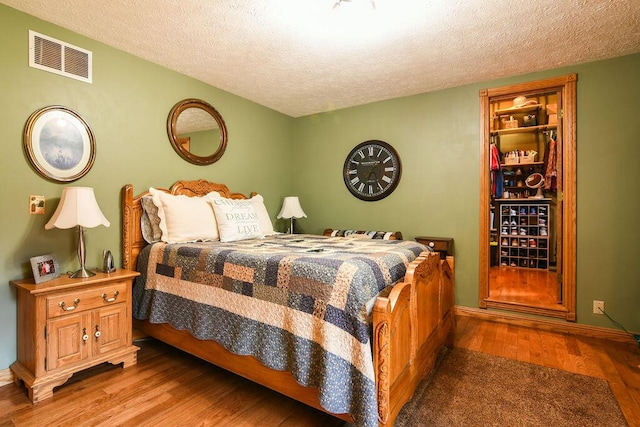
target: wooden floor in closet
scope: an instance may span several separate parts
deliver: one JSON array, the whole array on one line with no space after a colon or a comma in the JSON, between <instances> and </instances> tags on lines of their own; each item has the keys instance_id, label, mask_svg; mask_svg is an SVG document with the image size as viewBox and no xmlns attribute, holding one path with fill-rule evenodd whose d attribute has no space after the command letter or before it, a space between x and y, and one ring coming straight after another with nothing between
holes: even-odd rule
<instances>
[{"instance_id":1,"label":"wooden floor in closet","mask_svg":"<svg viewBox=\"0 0 640 427\"><path fill-rule=\"evenodd\" d=\"M545 308L557 308L560 301L560 289L556 271L535 269L507 267L498 266L500 267L491 267L489 271L489 299L493 301L508 302L524 304L529 304Z\"/></svg>"},{"instance_id":2,"label":"wooden floor in closet","mask_svg":"<svg viewBox=\"0 0 640 427\"><path fill-rule=\"evenodd\" d=\"M32 406L22 389L12 384L0 387L0 426L17 426L96 425L163 426L193 425L202 426L342 426L341 421L227 372L157 341L141 341L138 364L127 369L106 365L102 365L75 375L68 383L56 390L52 398ZM600 378L608 380L624 414L631 426L640 426L640 350L632 343L623 343L538 330L462 316L457 319L456 346Z\"/></svg>"}]
</instances>

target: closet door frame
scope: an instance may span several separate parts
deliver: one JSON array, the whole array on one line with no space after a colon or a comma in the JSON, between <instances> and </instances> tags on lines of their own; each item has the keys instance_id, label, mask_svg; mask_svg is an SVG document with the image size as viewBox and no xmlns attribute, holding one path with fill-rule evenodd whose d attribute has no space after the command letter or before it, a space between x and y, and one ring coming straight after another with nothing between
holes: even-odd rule
<instances>
[{"instance_id":1,"label":"closet door frame","mask_svg":"<svg viewBox=\"0 0 640 427\"><path fill-rule=\"evenodd\" d=\"M576 246L577 234L576 221L577 217L576 190L577 185L576 154L577 149L576 132L576 97L577 73L559 77L481 90L480 95L481 109L480 167L480 260L479 307L486 309L499 309L560 318L570 321L576 321ZM555 90L561 93L561 104L558 112L562 125L562 143L561 150L558 154L558 160L561 164L562 175L558 177L558 199L561 203L562 220L560 226L562 231L558 238L560 242L561 265L562 302L557 309L553 309L515 303L489 301L490 237L490 135L490 101L495 98L534 92Z\"/></svg>"}]
</instances>

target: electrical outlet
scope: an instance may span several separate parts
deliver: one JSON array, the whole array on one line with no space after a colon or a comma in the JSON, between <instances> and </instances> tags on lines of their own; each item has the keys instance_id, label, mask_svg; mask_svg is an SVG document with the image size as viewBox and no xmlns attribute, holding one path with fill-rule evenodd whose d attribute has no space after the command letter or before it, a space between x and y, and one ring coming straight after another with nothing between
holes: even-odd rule
<instances>
[{"instance_id":1,"label":"electrical outlet","mask_svg":"<svg viewBox=\"0 0 640 427\"><path fill-rule=\"evenodd\" d=\"M593 313L596 314L602 315L605 309L604 306L604 301L600 301L594 300L593 303Z\"/></svg>"}]
</instances>

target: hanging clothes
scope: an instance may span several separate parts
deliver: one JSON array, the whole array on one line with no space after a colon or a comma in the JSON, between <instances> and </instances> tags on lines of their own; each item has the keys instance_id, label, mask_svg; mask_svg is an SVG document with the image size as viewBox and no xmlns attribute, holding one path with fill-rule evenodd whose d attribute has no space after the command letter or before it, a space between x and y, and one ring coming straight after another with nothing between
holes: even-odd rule
<instances>
[{"instance_id":1,"label":"hanging clothes","mask_svg":"<svg viewBox=\"0 0 640 427\"><path fill-rule=\"evenodd\" d=\"M554 133L551 131L550 136L545 153L545 158L544 162L545 168L545 180L544 189L553 192L557 192L557 144Z\"/></svg>"},{"instance_id":2,"label":"hanging clothes","mask_svg":"<svg viewBox=\"0 0 640 427\"><path fill-rule=\"evenodd\" d=\"M490 161L491 191L491 195L495 198L501 198L503 193L503 175L501 170L500 159L500 153L495 143L491 143L490 148Z\"/></svg>"}]
</instances>

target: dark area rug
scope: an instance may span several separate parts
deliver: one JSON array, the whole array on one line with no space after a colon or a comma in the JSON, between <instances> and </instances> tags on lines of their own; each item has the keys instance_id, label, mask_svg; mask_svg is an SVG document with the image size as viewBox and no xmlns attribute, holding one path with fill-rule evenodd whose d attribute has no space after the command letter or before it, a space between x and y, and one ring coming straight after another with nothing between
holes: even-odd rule
<instances>
[{"instance_id":1,"label":"dark area rug","mask_svg":"<svg viewBox=\"0 0 640 427\"><path fill-rule=\"evenodd\" d=\"M606 380L599 379L468 350L456 348L446 352L441 358L435 372L420 384L412 400L404 406L394 426L555 426L609 426L628 426Z\"/></svg>"}]
</instances>

